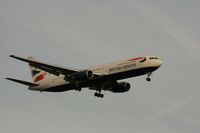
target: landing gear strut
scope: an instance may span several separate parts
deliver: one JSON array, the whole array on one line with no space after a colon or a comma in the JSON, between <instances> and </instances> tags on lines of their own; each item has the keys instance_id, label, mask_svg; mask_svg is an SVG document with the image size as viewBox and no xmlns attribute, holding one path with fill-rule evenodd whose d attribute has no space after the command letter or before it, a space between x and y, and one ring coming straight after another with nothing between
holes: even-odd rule
<instances>
[{"instance_id":1,"label":"landing gear strut","mask_svg":"<svg viewBox=\"0 0 200 133\"><path fill-rule=\"evenodd\" d=\"M150 82L151 80L150 76L153 74L149 72L148 71L146 81Z\"/></svg>"}]
</instances>

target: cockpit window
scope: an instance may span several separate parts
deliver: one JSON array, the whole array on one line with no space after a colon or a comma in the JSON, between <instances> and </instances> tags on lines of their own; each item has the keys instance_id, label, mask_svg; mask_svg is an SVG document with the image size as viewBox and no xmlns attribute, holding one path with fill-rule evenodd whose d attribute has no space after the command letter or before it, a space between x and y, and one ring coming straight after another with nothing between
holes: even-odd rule
<instances>
[{"instance_id":1,"label":"cockpit window","mask_svg":"<svg viewBox=\"0 0 200 133\"><path fill-rule=\"evenodd\" d=\"M150 60L155 59L159 59L156 57L151 57L149 58Z\"/></svg>"},{"instance_id":2,"label":"cockpit window","mask_svg":"<svg viewBox=\"0 0 200 133\"><path fill-rule=\"evenodd\" d=\"M145 56L143 59L138 62L142 63L146 61L146 60Z\"/></svg>"}]
</instances>

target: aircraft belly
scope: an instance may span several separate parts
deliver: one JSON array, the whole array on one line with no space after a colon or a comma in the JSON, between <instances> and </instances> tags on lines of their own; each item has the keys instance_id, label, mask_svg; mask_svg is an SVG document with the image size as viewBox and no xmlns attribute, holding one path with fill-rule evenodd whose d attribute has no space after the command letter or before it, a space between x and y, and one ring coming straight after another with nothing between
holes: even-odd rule
<instances>
[{"instance_id":1,"label":"aircraft belly","mask_svg":"<svg viewBox=\"0 0 200 133\"><path fill-rule=\"evenodd\" d=\"M126 71L123 71L121 72L108 75L105 76L105 79L112 79L116 80L125 79L127 78L139 76L147 74L147 72L152 72L156 70L158 68L156 67L147 67L145 68L139 68Z\"/></svg>"},{"instance_id":2,"label":"aircraft belly","mask_svg":"<svg viewBox=\"0 0 200 133\"><path fill-rule=\"evenodd\" d=\"M151 72L155 71L158 67L145 67L147 68L142 68L134 69L127 71L125 71L117 73L105 75L96 79L85 81L87 82L82 82L81 85L81 87L96 86L101 85L101 84L109 81L113 81L120 80L133 77L139 76L147 74L147 72Z\"/></svg>"}]
</instances>

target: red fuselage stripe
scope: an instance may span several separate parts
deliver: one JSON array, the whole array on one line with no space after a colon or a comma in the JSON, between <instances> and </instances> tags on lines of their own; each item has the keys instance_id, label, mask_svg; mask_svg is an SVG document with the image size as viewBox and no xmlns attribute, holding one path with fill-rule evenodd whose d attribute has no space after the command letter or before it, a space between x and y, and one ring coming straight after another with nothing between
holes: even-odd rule
<instances>
[{"instance_id":1,"label":"red fuselage stripe","mask_svg":"<svg viewBox=\"0 0 200 133\"><path fill-rule=\"evenodd\" d=\"M135 58L129 59L129 61L133 61L140 60L144 59L144 57L138 57L140 58Z\"/></svg>"}]
</instances>

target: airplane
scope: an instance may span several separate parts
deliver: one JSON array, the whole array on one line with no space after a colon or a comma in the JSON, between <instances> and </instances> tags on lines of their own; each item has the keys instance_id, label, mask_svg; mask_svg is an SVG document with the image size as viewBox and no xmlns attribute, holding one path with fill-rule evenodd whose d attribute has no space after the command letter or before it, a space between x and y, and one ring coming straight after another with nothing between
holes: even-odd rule
<instances>
[{"instance_id":1,"label":"airplane","mask_svg":"<svg viewBox=\"0 0 200 133\"><path fill-rule=\"evenodd\" d=\"M121 93L129 91L131 87L130 83L126 82L118 81L124 79L138 76L147 75L146 81L151 81L151 77L152 73L160 67L162 63L160 59L155 56L144 56L118 61L111 63L89 68L83 69L76 69L63 67L35 60L35 58L30 56L31 57L25 58L13 55L10 55L10 57L23 61L29 64L31 71L33 82L29 82L11 78L5 78L7 79L24 85L29 86L29 90L44 92L60 92L73 90L80 91L84 88L88 88L95 91L94 96L97 97L103 98L102 90L111 92L116 93Z\"/></svg>"}]
</instances>

